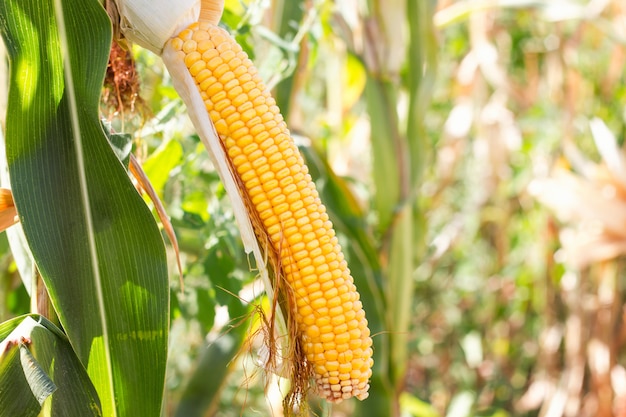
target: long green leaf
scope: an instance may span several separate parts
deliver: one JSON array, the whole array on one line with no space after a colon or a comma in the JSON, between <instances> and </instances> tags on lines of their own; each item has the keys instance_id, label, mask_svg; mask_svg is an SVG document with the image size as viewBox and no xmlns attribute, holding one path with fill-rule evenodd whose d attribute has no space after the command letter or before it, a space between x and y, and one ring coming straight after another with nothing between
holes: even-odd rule
<instances>
[{"instance_id":1,"label":"long green leaf","mask_svg":"<svg viewBox=\"0 0 626 417\"><path fill-rule=\"evenodd\" d=\"M0 355L0 417L10 417L14 416L33 417L37 416L41 410L41 406L31 391L23 371L20 361L19 345L15 343L5 346Z\"/></svg>"},{"instance_id":2,"label":"long green leaf","mask_svg":"<svg viewBox=\"0 0 626 417\"><path fill-rule=\"evenodd\" d=\"M412 186L416 189L421 181L427 160L431 152L424 126L424 119L431 101L432 92L435 84L437 49L437 39L432 19L436 6L436 2L432 0L417 2L407 0L407 18L411 35L407 57L409 68L418 68L423 69L407 72L407 87L409 91L409 117L407 121L407 129L408 147L411 158L411 176Z\"/></svg>"},{"instance_id":3,"label":"long green leaf","mask_svg":"<svg viewBox=\"0 0 626 417\"><path fill-rule=\"evenodd\" d=\"M397 86L388 81L380 79L375 74L368 74L365 92L368 111L371 118L371 140L373 163L373 179L376 192L373 198L374 207L378 217L378 230L383 234L391 227L395 213L402 198L402 188L403 172L406 168L406 162L402 157L406 155L400 148L402 141L398 127L398 117L395 107L397 100Z\"/></svg>"},{"instance_id":4,"label":"long green leaf","mask_svg":"<svg viewBox=\"0 0 626 417\"><path fill-rule=\"evenodd\" d=\"M392 380L397 386L401 385L407 370L407 366L410 320L412 316L412 302L414 297L413 270L414 251L421 245L413 241L414 220L411 206L405 205L398 214L393 228L391 241L388 271L388 290L387 294L389 309L390 321L394 326L390 335L391 348L390 352L391 362L391 374Z\"/></svg>"},{"instance_id":5,"label":"long green leaf","mask_svg":"<svg viewBox=\"0 0 626 417\"><path fill-rule=\"evenodd\" d=\"M61 322L78 356L87 369L101 399L104 416L154 416L160 413L167 352L169 294L164 246L154 219L129 180L123 166L113 152L99 122L98 104L111 38L111 24L97 0L0 0L0 26L10 59L10 86L6 133L7 156L15 202L27 240Z\"/></svg>"}]
</instances>

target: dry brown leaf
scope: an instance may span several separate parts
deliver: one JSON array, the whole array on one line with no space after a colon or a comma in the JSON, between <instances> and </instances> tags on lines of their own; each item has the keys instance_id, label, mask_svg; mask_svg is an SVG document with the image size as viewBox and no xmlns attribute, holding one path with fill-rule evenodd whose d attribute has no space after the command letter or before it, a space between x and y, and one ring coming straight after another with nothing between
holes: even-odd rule
<instances>
[{"instance_id":1,"label":"dry brown leaf","mask_svg":"<svg viewBox=\"0 0 626 417\"><path fill-rule=\"evenodd\" d=\"M558 165L550 177L532 181L528 191L540 202L553 210L558 218L566 224L559 235L563 248L563 262L578 268L583 268L593 263L610 260L626 253L626 159L615 138L601 120L595 118L590 124L596 144L604 162L596 164L584 158L577 148L570 149L570 156L575 155L574 161L581 174L576 174L566 166Z\"/></svg>"}]
</instances>

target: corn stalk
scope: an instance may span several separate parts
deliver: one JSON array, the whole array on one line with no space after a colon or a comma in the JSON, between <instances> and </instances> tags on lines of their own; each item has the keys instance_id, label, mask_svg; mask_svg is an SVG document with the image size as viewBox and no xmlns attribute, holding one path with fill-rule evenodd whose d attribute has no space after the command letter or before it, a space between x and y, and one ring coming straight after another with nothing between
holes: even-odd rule
<instances>
[{"instance_id":1,"label":"corn stalk","mask_svg":"<svg viewBox=\"0 0 626 417\"><path fill-rule=\"evenodd\" d=\"M372 0L368 2L369 13L365 18L365 44L362 57L367 69L366 101L371 123L371 139L373 162L373 182L375 186L373 201L378 220L377 230L382 239L379 254L385 279L386 327L389 332L389 349L376 355L388 355L389 380L372 386L381 390L372 394L378 405L366 404L358 409L361 415L399 415L399 396L402 391L407 368L410 325L414 295L414 274L424 250L423 212L419 200L419 188L430 150L423 128L423 117L428 106L434 74L436 43L432 23L435 1L410 1L397 0L390 2ZM399 105L400 97L408 94L408 109Z\"/></svg>"}]
</instances>

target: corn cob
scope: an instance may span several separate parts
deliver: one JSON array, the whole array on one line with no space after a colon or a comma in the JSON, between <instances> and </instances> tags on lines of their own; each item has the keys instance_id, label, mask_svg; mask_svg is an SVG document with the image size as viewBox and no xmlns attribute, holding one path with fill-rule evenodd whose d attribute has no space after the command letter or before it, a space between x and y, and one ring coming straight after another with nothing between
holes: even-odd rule
<instances>
[{"instance_id":1,"label":"corn cob","mask_svg":"<svg viewBox=\"0 0 626 417\"><path fill-rule=\"evenodd\" d=\"M307 363L312 369L318 391L327 400L336 402L353 396L361 400L367 398L372 364L372 341L362 305L331 223L313 182L274 100L266 89L254 66L240 46L225 30L204 20L191 25L170 40L166 46L179 55L191 75L234 169L245 189L248 201L252 204L277 255L288 286L293 294L292 306Z\"/></svg>"}]
</instances>

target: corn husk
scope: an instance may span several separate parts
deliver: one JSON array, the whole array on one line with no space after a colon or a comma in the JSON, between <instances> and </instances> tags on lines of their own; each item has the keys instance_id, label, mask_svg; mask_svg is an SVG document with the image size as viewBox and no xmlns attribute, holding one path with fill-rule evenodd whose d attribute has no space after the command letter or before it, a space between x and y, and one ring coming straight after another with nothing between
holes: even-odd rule
<instances>
[{"instance_id":1,"label":"corn husk","mask_svg":"<svg viewBox=\"0 0 626 417\"><path fill-rule=\"evenodd\" d=\"M183 100L187 107L189 116L198 134L218 172L233 206L234 214L240 230L245 252L253 254L261 277L266 285L266 291L272 299L271 288L264 257L255 235L253 226L248 214L248 210L239 190L236 178L228 162L228 158L206 109L196 85L184 63L171 48L165 47L161 56L165 65L172 77L172 82L176 90Z\"/></svg>"},{"instance_id":2,"label":"corn husk","mask_svg":"<svg viewBox=\"0 0 626 417\"><path fill-rule=\"evenodd\" d=\"M190 24L198 20L200 9L200 0L177 0L173 1L159 0L114 0L120 19L120 32L129 40L160 55L164 45L168 40Z\"/></svg>"}]
</instances>

